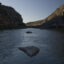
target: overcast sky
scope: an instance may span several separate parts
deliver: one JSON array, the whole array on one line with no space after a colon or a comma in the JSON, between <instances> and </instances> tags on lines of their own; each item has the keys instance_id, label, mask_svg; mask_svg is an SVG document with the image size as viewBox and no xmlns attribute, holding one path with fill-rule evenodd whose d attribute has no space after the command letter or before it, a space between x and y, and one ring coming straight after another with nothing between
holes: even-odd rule
<instances>
[{"instance_id":1,"label":"overcast sky","mask_svg":"<svg viewBox=\"0 0 64 64\"><path fill-rule=\"evenodd\" d=\"M63 4L64 4L64 0L0 0L0 2L4 5L13 6L11 7L15 8L15 10L19 12L22 16L25 23L28 22L34 21L46 18L48 16L54 11L57 9L55 8L57 8Z\"/></svg>"}]
</instances>

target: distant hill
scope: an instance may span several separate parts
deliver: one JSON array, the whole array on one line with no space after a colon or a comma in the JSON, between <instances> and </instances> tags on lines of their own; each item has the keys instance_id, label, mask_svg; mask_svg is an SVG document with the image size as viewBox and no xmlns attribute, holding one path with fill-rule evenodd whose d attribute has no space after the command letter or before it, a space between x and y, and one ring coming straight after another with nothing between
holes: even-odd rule
<instances>
[{"instance_id":1,"label":"distant hill","mask_svg":"<svg viewBox=\"0 0 64 64\"><path fill-rule=\"evenodd\" d=\"M64 5L63 5L61 6L54 11L51 15L46 18L42 20L39 20L34 22L30 22L26 24L27 26L31 27L44 28L52 28L57 27L55 28L64 27Z\"/></svg>"},{"instance_id":2,"label":"distant hill","mask_svg":"<svg viewBox=\"0 0 64 64\"><path fill-rule=\"evenodd\" d=\"M15 28L24 28L25 26L24 22L23 24L23 19L21 15L17 12L16 13L15 9L9 6L2 5L0 2L0 29L4 29Z\"/></svg>"}]
</instances>

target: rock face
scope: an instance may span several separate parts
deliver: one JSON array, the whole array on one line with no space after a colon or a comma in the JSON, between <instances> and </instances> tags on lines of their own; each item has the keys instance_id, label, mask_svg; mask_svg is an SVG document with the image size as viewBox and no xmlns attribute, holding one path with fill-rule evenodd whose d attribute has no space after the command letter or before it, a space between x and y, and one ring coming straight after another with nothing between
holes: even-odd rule
<instances>
[{"instance_id":1,"label":"rock face","mask_svg":"<svg viewBox=\"0 0 64 64\"><path fill-rule=\"evenodd\" d=\"M19 47L19 50L23 51L25 53L29 56L31 57L34 56L39 53L39 48L38 48L34 46L29 46L25 47Z\"/></svg>"},{"instance_id":2,"label":"rock face","mask_svg":"<svg viewBox=\"0 0 64 64\"><path fill-rule=\"evenodd\" d=\"M42 20L37 21L28 23L26 25L30 27L43 28L50 28L57 27L55 28L64 27L64 5L60 6L60 7L56 9L56 11L51 14L51 15L46 18Z\"/></svg>"},{"instance_id":3,"label":"rock face","mask_svg":"<svg viewBox=\"0 0 64 64\"><path fill-rule=\"evenodd\" d=\"M23 19L19 13L17 12L11 7L3 5L0 3L0 29L9 28L22 28L26 25L23 23Z\"/></svg>"}]
</instances>

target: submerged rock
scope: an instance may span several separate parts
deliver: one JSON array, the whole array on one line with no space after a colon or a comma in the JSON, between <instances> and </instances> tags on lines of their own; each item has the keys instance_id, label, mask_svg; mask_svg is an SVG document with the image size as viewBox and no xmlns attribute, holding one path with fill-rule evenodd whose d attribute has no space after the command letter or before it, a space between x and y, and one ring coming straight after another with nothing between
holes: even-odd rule
<instances>
[{"instance_id":1,"label":"submerged rock","mask_svg":"<svg viewBox=\"0 0 64 64\"><path fill-rule=\"evenodd\" d=\"M39 48L38 48L34 46L28 46L26 47L19 47L19 50L23 51L25 53L29 56L31 57L37 55L39 52L40 51Z\"/></svg>"}]
</instances>

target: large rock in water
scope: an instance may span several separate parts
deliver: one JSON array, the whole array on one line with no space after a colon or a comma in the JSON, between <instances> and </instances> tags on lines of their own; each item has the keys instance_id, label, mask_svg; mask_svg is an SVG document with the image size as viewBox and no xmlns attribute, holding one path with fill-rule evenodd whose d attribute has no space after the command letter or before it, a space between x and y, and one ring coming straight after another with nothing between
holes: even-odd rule
<instances>
[{"instance_id":1,"label":"large rock in water","mask_svg":"<svg viewBox=\"0 0 64 64\"><path fill-rule=\"evenodd\" d=\"M7 6L5 6L0 3L0 29L9 28L24 28L25 26L24 22L23 24L23 20L22 16L11 7Z\"/></svg>"},{"instance_id":2,"label":"large rock in water","mask_svg":"<svg viewBox=\"0 0 64 64\"><path fill-rule=\"evenodd\" d=\"M40 51L39 48L38 48L34 46L29 46L25 47L20 47L18 48L29 56L31 57L37 55L39 52Z\"/></svg>"}]
</instances>

